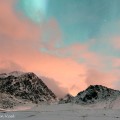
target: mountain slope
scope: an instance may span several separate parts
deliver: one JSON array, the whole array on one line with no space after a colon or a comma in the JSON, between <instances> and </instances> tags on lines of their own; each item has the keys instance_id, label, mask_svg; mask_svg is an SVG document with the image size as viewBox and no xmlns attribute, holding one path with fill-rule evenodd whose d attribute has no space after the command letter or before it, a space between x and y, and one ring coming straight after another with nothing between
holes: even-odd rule
<instances>
[{"instance_id":1,"label":"mountain slope","mask_svg":"<svg viewBox=\"0 0 120 120\"><path fill-rule=\"evenodd\" d=\"M10 94L18 98L20 98L24 99L29 100L36 103L44 101L42 102L49 102L47 101L51 102L55 100L56 98L55 94L45 85L41 79L37 77L34 73L20 73L19 75L19 72L13 72L9 74L0 75L0 91L3 93Z\"/></svg>"},{"instance_id":2,"label":"mountain slope","mask_svg":"<svg viewBox=\"0 0 120 120\"><path fill-rule=\"evenodd\" d=\"M0 94L0 108L7 109L7 108L11 108L11 109L15 107L16 106L23 106L23 105L28 103L29 102L31 101L26 101L15 98L15 96L9 94L1 93Z\"/></svg>"}]
</instances>

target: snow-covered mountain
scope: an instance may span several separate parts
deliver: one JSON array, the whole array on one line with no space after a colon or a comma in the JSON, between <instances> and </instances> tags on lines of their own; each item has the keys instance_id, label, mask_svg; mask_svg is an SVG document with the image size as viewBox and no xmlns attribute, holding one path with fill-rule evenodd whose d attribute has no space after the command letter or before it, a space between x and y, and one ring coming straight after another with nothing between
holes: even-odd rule
<instances>
[{"instance_id":1,"label":"snow-covered mountain","mask_svg":"<svg viewBox=\"0 0 120 120\"><path fill-rule=\"evenodd\" d=\"M120 91L105 87L106 86L98 85L90 85L85 91L79 92L75 98L74 97L74 102L77 103L85 104L96 103L106 101L111 101L111 102L117 99L118 96L119 98L120 94Z\"/></svg>"},{"instance_id":2,"label":"snow-covered mountain","mask_svg":"<svg viewBox=\"0 0 120 120\"><path fill-rule=\"evenodd\" d=\"M87 89L83 91L78 93L77 96L74 97L68 94L67 94L64 98L60 99L59 104L72 103L78 104L81 105L85 105L85 107L92 108L107 108L105 109L110 108L120 108L120 106L118 105L120 102L120 91L105 87L106 86L98 85L90 85Z\"/></svg>"},{"instance_id":3,"label":"snow-covered mountain","mask_svg":"<svg viewBox=\"0 0 120 120\"><path fill-rule=\"evenodd\" d=\"M46 86L42 80L33 73L31 72L27 73L15 71L13 72L0 74L0 97L3 101L0 101L0 103L4 102L8 103L10 103L10 106L15 103L20 103L17 101L22 100L27 101L31 101L35 103L44 102L50 103L54 101L57 101L57 98L55 94ZM87 89L83 91L78 93L77 96L73 97L72 95L68 94L63 98L59 100L58 104L72 103L90 106L91 105L97 107L95 106L101 107L103 104L104 108L110 108L117 107L117 103L120 103L120 91L105 87L106 86L98 85L90 85ZM7 100L7 102L5 100L5 98L11 98ZM1 93L2 94L4 94L2 96L6 96L1 98ZM22 103L24 103L23 101Z\"/></svg>"},{"instance_id":4,"label":"snow-covered mountain","mask_svg":"<svg viewBox=\"0 0 120 120\"><path fill-rule=\"evenodd\" d=\"M33 73L32 72L28 73L19 72L15 71L15 72L0 74L0 91L3 93L9 94L21 99L24 99L29 100L36 103L43 102L51 102L56 100L56 97L54 93L44 84L42 80Z\"/></svg>"},{"instance_id":5,"label":"snow-covered mountain","mask_svg":"<svg viewBox=\"0 0 120 120\"><path fill-rule=\"evenodd\" d=\"M63 104L72 102L74 97L70 94L65 95L63 98L62 97L59 101L59 104Z\"/></svg>"}]
</instances>

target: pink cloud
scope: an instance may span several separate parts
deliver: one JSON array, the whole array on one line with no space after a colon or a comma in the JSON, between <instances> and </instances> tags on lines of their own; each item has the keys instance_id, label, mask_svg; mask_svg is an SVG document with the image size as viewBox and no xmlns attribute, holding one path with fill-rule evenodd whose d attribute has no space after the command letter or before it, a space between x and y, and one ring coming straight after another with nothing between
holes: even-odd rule
<instances>
[{"instance_id":1,"label":"pink cloud","mask_svg":"<svg viewBox=\"0 0 120 120\"><path fill-rule=\"evenodd\" d=\"M91 66L95 66L98 70L100 67L100 69L104 67L104 63L103 62L104 60L102 56L90 51L89 49L89 45L84 44L77 44L64 48L59 49L55 48L55 44L56 44L61 41L62 37L61 31L57 22L55 19L49 20L48 23L40 25L40 26L33 23L14 12L13 7L12 7L15 1L16 0L1 0L0 3L0 58L0 63L1 67L0 70L1 72L17 70L30 71L34 72L38 75L40 76L44 76L48 78L52 78L55 83L59 83L57 89L54 85L53 87L59 91L59 88L66 90L74 95L76 95L79 91L84 89L90 84L104 84L108 86L112 86L113 85L113 81L116 81L116 75L110 72L101 72L97 70L87 70L91 68ZM50 55L47 53L40 52L40 47L45 47L49 50L52 50L63 56L58 57L57 55ZM82 58L84 61L82 62L78 61ZM109 82L105 81L109 79ZM66 54L70 53L70 55ZM64 90L63 93L65 92Z\"/></svg>"},{"instance_id":2,"label":"pink cloud","mask_svg":"<svg viewBox=\"0 0 120 120\"><path fill-rule=\"evenodd\" d=\"M16 70L14 69L18 69L26 71L32 71L36 73L38 75L40 75L52 78L59 82L60 89L64 88L68 89L68 91L72 93L73 91L70 89L76 80L76 84L80 85L83 84L83 86L79 88L82 89L84 88L84 81L79 81L80 77L79 78L79 73L84 74L86 70L86 67L82 64L80 64L73 60L69 58L62 58L43 53L41 53L39 49L40 49L41 43L43 43L41 35L42 34L46 32L45 29L48 30L48 33L51 32L50 35L51 36L49 42L50 43L56 44L55 42L60 39L61 35L59 28L56 21L55 20L51 20L46 27L46 29L44 25L42 27L35 25L28 20L24 18L24 19L17 15L12 8L12 4L16 1L12 0L9 2L6 0L2 0L0 3L0 25L1 25L0 32L0 60L1 70L2 72ZM8 14L3 14L2 10ZM54 32L55 30L56 32L56 36L54 36ZM47 27L49 27L50 31L49 31ZM52 46L52 44L50 45L50 44L47 46Z\"/></svg>"},{"instance_id":3,"label":"pink cloud","mask_svg":"<svg viewBox=\"0 0 120 120\"><path fill-rule=\"evenodd\" d=\"M104 61L106 61L107 57L100 54L98 54L89 50L89 47L91 47L87 44L74 44L65 48L60 49L56 49L54 50L58 52L58 54L63 54L61 55L66 56L78 61L80 61L80 60L89 67L98 67L100 69L104 67L105 67L105 65Z\"/></svg>"},{"instance_id":4,"label":"pink cloud","mask_svg":"<svg viewBox=\"0 0 120 120\"><path fill-rule=\"evenodd\" d=\"M19 71L23 70L23 68L19 65L12 61L5 61L5 59L2 61L1 59L0 64L0 73L11 72L11 70L14 71L18 70Z\"/></svg>"},{"instance_id":5,"label":"pink cloud","mask_svg":"<svg viewBox=\"0 0 120 120\"><path fill-rule=\"evenodd\" d=\"M114 48L119 50L120 48L120 36L116 36L112 38L112 44Z\"/></svg>"},{"instance_id":6,"label":"pink cloud","mask_svg":"<svg viewBox=\"0 0 120 120\"><path fill-rule=\"evenodd\" d=\"M37 25L35 25L29 21L25 19L23 19L19 17L18 17L17 13L14 12L13 5L15 2L15 0L8 0L10 1L5 0L1 0L0 3L0 27L1 25L0 30L0 32L1 36L6 37L8 37L10 41L11 40L21 40L25 41L28 40L32 40L30 41L38 39L40 36L41 31Z\"/></svg>"},{"instance_id":7,"label":"pink cloud","mask_svg":"<svg viewBox=\"0 0 120 120\"><path fill-rule=\"evenodd\" d=\"M112 62L113 67L118 68L120 68L120 58L114 58L113 57Z\"/></svg>"},{"instance_id":8,"label":"pink cloud","mask_svg":"<svg viewBox=\"0 0 120 120\"><path fill-rule=\"evenodd\" d=\"M119 81L118 80L119 77L116 73L116 71L110 71L106 72L98 70L90 70L92 69L88 70L87 74L86 75L86 81L87 85L103 85L108 87L115 88L116 87L115 83Z\"/></svg>"},{"instance_id":9,"label":"pink cloud","mask_svg":"<svg viewBox=\"0 0 120 120\"><path fill-rule=\"evenodd\" d=\"M57 96L61 98L65 96L65 95L69 93L68 89L63 87L60 87L59 84L61 84L57 81L56 81L53 79L46 77L40 76L40 77L45 83Z\"/></svg>"}]
</instances>

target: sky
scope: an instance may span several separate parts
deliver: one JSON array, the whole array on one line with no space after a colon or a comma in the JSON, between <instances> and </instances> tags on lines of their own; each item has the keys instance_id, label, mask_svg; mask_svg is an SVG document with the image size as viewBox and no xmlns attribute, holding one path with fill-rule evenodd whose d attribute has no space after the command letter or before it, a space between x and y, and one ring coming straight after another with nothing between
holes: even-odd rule
<instances>
[{"instance_id":1,"label":"sky","mask_svg":"<svg viewBox=\"0 0 120 120\"><path fill-rule=\"evenodd\" d=\"M55 0L0 0L0 73L7 72L16 71L33 72L39 76L43 78L44 82L60 97L68 93L75 95L80 91L85 89L90 85L94 85L98 84L120 90L120 73L120 24L120 0L59 0L61 1Z\"/></svg>"}]
</instances>

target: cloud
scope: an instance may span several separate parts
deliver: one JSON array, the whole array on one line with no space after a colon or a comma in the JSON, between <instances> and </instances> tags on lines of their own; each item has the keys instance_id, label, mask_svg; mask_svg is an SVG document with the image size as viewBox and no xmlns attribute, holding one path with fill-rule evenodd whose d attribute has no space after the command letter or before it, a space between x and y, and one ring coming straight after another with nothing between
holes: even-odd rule
<instances>
[{"instance_id":1,"label":"cloud","mask_svg":"<svg viewBox=\"0 0 120 120\"><path fill-rule=\"evenodd\" d=\"M19 14L18 15L16 11L15 13L14 7L13 5L15 4L15 0L11 0L9 1L5 0L1 0L0 3L0 27L1 25L0 30L0 32L1 36L6 37L10 40L16 40L14 41L22 40L20 41L32 40L30 41L38 39L40 35L40 31L39 27L36 26L32 23L26 19L22 19Z\"/></svg>"},{"instance_id":2,"label":"cloud","mask_svg":"<svg viewBox=\"0 0 120 120\"><path fill-rule=\"evenodd\" d=\"M49 88L60 98L64 97L67 93L69 93L67 88L61 87L59 82L54 80L55 79L51 79L43 76L40 76L40 77Z\"/></svg>"},{"instance_id":3,"label":"cloud","mask_svg":"<svg viewBox=\"0 0 120 120\"><path fill-rule=\"evenodd\" d=\"M64 94L68 92L75 95L80 91L84 89L91 84L103 84L108 86L112 86L114 81L116 82L116 75L112 72L101 72L105 65L106 58L103 56L94 52L90 51L88 44L76 44L63 48L57 48L56 45L60 43L62 38L62 33L60 28L56 19L49 20L48 23L38 25L30 21L25 17L19 13L15 11L13 5L15 4L15 0L1 0L0 3L0 59L0 72L8 72L16 70L31 71L35 73L40 76L47 76L44 79L45 83L59 96L63 96ZM41 50L42 48L46 48L47 52ZM95 70L91 70L91 68L96 68Z\"/></svg>"},{"instance_id":4,"label":"cloud","mask_svg":"<svg viewBox=\"0 0 120 120\"><path fill-rule=\"evenodd\" d=\"M120 36L115 36L111 38L112 40L111 39L112 42L111 43L114 48L114 49L119 50L120 50Z\"/></svg>"},{"instance_id":5,"label":"cloud","mask_svg":"<svg viewBox=\"0 0 120 120\"><path fill-rule=\"evenodd\" d=\"M55 44L57 40L60 40L61 34L58 26L56 20L51 20L48 22L48 26L40 25L40 26L30 22L28 19L24 18L19 14L18 14L14 11L13 6L15 1L13 0L10 2L6 1L8 0L3 0L1 1L0 2L0 25L2 26L0 29L0 61L5 61L0 63L1 67L1 72L7 72L20 69L21 70L26 71L30 71L34 72L38 75L46 76L55 79L55 81L54 80L53 81L55 85L54 85L53 89L57 89L58 90L58 92L60 87L61 90L65 88L67 93L68 92L74 92L70 89L76 80L76 84L81 85L79 84L84 84L84 81L79 81L79 73L84 74L85 70L86 72L86 67L82 64L80 64L70 58L59 57L55 55L50 55L46 53L40 51L40 47L44 44L44 42L41 35L45 34L45 32L50 33L51 38L47 40L48 47L51 46L52 48L52 43ZM59 83L59 87L57 88L56 85L58 83L54 82L57 81ZM3 14L1 11L6 11L7 14ZM55 36L54 35L54 31L56 31ZM64 93L61 93L60 96ZM83 89L83 86L82 88L79 89ZM50 30L47 29L49 28ZM48 82L49 84L49 79Z\"/></svg>"},{"instance_id":6,"label":"cloud","mask_svg":"<svg viewBox=\"0 0 120 120\"><path fill-rule=\"evenodd\" d=\"M85 80L87 85L89 86L90 85L103 85L108 87L115 88L116 87L115 83L118 81L118 77L116 73L116 71L108 71L108 72L92 69L88 70L88 71L86 75L86 80Z\"/></svg>"},{"instance_id":7,"label":"cloud","mask_svg":"<svg viewBox=\"0 0 120 120\"><path fill-rule=\"evenodd\" d=\"M82 61L81 63L85 64L89 67L93 67L95 68L97 67L102 68L105 66L104 63L105 59L106 61L106 57L102 55L92 51L90 51L91 44L90 42L90 45L86 44L74 44L70 46L57 50L59 51L55 50L55 51L59 52L57 53L64 56L65 58L66 56L71 58L79 62Z\"/></svg>"},{"instance_id":8,"label":"cloud","mask_svg":"<svg viewBox=\"0 0 120 120\"><path fill-rule=\"evenodd\" d=\"M24 69L19 65L11 61L6 60L5 62L5 58L3 61L0 61L0 73L2 73L14 71L18 70L19 71L23 71Z\"/></svg>"},{"instance_id":9,"label":"cloud","mask_svg":"<svg viewBox=\"0 0 120 120\"><path fill-rule=\"evenodd\" d=\"M112 66L115 68L119 69L120 67L120 58L116 58L118 57L112 59Z\"/></svg>"}]
</instances>

